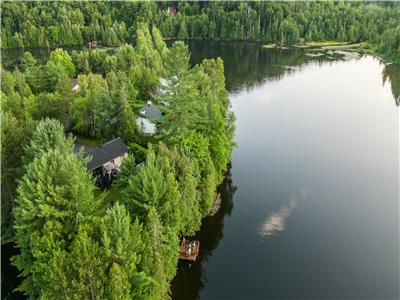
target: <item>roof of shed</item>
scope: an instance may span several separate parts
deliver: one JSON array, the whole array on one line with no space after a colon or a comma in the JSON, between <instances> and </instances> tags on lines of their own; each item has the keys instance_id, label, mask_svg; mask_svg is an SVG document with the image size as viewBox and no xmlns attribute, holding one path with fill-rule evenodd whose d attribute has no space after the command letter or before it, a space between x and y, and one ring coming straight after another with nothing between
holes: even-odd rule
<instances>
[{"instance_id":1,"label":"roof of shed","mask_svg":"<svg viewBox=\"0 0 400 300\"><path fill-rule=\"evenodd\" d=\"M150 101L148 101L148 103L140 110L140 114L144 117L148 119L153 121L157 121L161 117L162 113L160 109L154 104Z\"/></svg>"}]
</instances>

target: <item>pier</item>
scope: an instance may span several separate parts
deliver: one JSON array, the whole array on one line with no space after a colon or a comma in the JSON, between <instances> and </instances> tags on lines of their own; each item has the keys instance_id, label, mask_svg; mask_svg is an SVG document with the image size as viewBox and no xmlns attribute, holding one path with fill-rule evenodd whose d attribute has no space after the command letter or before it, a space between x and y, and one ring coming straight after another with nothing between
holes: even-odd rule
<instances>
[{"instance_id":1,"label":"pier","mask_svg":"<svg viewBox=\"0 0 400 300\"><path fill-rule=\"evenodd\" d=\"M183 239L180 246L180 252L179 259L183 260L194 261L196 260L198 255L200 246L200 242L195 240L196 241L191 241Z\"/></svg>"}]
</instances>

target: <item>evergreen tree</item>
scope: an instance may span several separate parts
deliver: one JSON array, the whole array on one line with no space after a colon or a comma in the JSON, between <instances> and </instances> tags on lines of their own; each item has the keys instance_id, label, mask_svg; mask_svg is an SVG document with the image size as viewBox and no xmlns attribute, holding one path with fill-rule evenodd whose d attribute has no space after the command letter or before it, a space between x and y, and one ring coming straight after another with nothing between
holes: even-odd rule
<instances>
[{"instance_id":1,"label":"evergreen tree","mask_svg":"<svg viewBox=\"0 0 400 300\"><path fill-rule=\"evenodd\" d=\"M52 54L50 56L50 61L54 63L55 65L59 65L63 67L67 73L69 77L73 77L75 74L75 68L71 58L68 53L64 50L59 48L50 53Z\"/></svg>"},{"instance_id":2,"label":"evergreen tree","mask_svg":"<svg viewBox=\"0 0 400 300\"><path fill-rule=\"evenodd\" d=\"M68 242L79 229L80 224L96 212L98 205L94 198L93 193L94 186L86 170L85 163L81 158L73 153L68 141L54 149L50 148L42 154L33 147L30 149L38 154L31 163L27 166L26 173L21 180L18 187L18 194L14 211L15 217L14 227L16 232L15 241L21 253L13 258L14 265L20 270L24 280L18 289L33 298L47 297L47 289L52 289L52 282L48 275L52 260L56 252L67 248ZM87 257L91 259L93 254L88 253Z\"/></svg>"}]
</instances>

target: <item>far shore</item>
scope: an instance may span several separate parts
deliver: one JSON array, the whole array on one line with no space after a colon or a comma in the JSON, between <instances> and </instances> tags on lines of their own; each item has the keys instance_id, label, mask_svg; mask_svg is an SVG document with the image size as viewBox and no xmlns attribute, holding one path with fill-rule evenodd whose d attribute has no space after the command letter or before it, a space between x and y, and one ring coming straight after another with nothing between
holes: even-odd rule
<instances>
[{"instance_id":1,"label":"far shore","mask_svg":"<svg viewBox=\"0 0 400 300\"><path fill-rule=\"evenodd\" d=\"M294 48L303 49L307 49L312 51L337 50L343 50L357 52L374 56L380 59L387 64L391 64L396 62L387 59L376 52L370 49L369 45L365 42L357 43L342 42L332 41L323 41L319 42L307 42L299 44L288 45L277 43L271 43L262 45L261 47L267 49L296 49Z\"/></svg>"}]
</instances>

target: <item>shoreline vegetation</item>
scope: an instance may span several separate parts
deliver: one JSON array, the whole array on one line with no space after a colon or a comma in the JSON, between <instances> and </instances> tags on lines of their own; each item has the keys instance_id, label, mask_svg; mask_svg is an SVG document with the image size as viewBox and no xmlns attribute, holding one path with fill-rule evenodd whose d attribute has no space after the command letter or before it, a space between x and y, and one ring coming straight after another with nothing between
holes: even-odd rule
<instances>
[{"instance_id":1,"label":"shoreline vegetation","mask_svg":"<svg viewBox=\"0 0 400 300\"><path fill-rule=\"evenodd\" d=\"M305 41L309 43L322 43L318 41L334 41L356 43L367 43L373 51L386 58L395 62L400 63L400 32L399 28L400 12L400 2L351 2L341 1L283 2L183 2L175 3L150 1L144 2L61 3L56 6L49 3L6 3L2 5L3 11L1 41L1 49L38 47L53 48L61 45L76 46L84 46L93 41L102 46L119 46L127 43L134 44L137 21L146 22L151 26L158 27L163 37L170 39L181 39L241 40L253 42L276 43L287 45L296 45Z\"/></svg>"},{"instance_id":2,"label":"shoreline vegetation","mask_svg":"<svg viewBox=\"0 0 400 300\"><path fill-rule=\"evenodd\" d=\"M313 51L343 50L344 51L356 52L362 54L366 54L374 56L380 59L386 64L393 64L400 65L400 62L396 62L373 50L371 46L364 42L356 43L347 42L327 41L323 41L319 42L310 42L302 43L298 44L288 45L277 43L273 43L263 44L261 47L265 49L305 49Z\"/></svg>"},{"instance_id":3,"label":"shoreline vegetation","mask_svg":"<svg viewBox=\"0 0 400 300\"><path fill-rule=\"evenodd\" d=\"M11 258L11 262L21 274L22 280L16 290L31 298L71 299L78 295L88 299L166 299L170 292L170 283L176 274L180 239L195 235L204 219L216 205L217 189L225 177L234 144L235 118L231 108L225 84L224 65L221 59L205 59L195 66L191 66L189 47L179 40L168 47L158 29L138 22L134 46L125 43L112 51L84 49L69 51L58 48L51 52L48 60L41 63L27 50L22 56L20 65L11 70L1 69L2 188L2 240L13 240L20 253ZM130 149L108 191L101 191L95 184L96 174L87 170L88 159L80 152L74 152L74 146L96 147L119 136ZM143 107L150 102L154 102L164 117L155 120L155 132L146 134L137 122Z\"/></svg>"}]
</instances>

